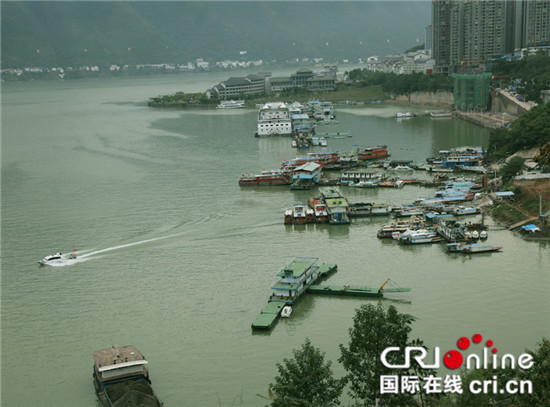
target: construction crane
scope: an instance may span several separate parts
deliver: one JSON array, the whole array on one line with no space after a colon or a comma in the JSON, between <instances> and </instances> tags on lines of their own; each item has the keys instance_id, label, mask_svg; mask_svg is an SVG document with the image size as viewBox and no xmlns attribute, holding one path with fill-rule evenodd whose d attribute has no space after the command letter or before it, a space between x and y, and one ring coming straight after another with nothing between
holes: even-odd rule
<instances>
[{"instance_id":1,"label":"construction crane","mask_svg":"<svg viewBox=\"0 0 550 407\"><path fill-rule=\"evenodd\" d=\"M465 69L465 68L468 63L479 62L486 62L483 60L466 60L463 56L461 64L462 66L462 70L464 73Z\"/></svg>"}]
</instances>

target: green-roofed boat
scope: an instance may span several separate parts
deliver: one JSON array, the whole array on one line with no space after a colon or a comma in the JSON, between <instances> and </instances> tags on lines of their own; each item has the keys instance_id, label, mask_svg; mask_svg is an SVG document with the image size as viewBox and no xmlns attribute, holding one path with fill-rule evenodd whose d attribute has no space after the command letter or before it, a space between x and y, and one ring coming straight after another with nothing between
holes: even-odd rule
<instances>
[{"instance_id":1,"label":"green-roofed boat","mask_svg":"<svg viewBox=\"0 0 550 407\"><path fill-rule=\"evenodd\" d=\"M324 264L317 267L318 258L304 257L297 257L277 274L279 281L272 288L272 293L268 303L261 312L252 325L252 329L260 329L269 330L274 325L282 310L286 306L291 306L307 291L308 287L315 283L320 277L329 274L337 269L336 264Z\"/></svg>"}]
</instances>

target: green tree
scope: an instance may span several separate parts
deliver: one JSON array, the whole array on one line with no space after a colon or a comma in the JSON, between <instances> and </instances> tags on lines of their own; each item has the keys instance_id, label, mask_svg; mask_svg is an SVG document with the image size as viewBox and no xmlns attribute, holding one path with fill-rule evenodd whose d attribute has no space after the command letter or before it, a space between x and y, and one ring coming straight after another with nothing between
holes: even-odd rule
<instances>
[{"instance_id":1,"label":"green tree","mask_svg":"<svg viewBox=\"0 0 550 407\"><path fill-rule=\"evenodd\" d=\"M400 314L392 304L385 311L380 303L375 306L371 304L364 305L356 311L353 327L349 329L350 341L347 347L340 345L341 354L340 361L348 373L347 377L350 384L350 395L363 405L371 406L379 395L380 387L380 375L407 374L407 370L401 369L397 372L383 365L380 359L381 353L389 346L404 348L409 344L409 335L414 318L406 314ZM387 405L396 406L409 406L414 404L411 394L384 394L381 398ZM388 355L388 361L393 364L404 364L404 352L393 352Z\"/></svg>"},{"instance_id":2,"label":"green tree","mask_svg":"<svg viewBox=\"0 0 550 407\"><path fill-rule=\"evenodd\" d=\"M536 106L528 112L513 122L510 130L500 129L493 130L490 135L488 151L490 159L493 161L523 149L528 149L542 146L546 143L550 142L550 102L543 105Z\"/></svg>"},{"instance_id":3,"label":"green tree","mask_svg":"<svg viewBox=\"0 0 550 407\"><path fill-rule=\"evenodd\" d=\"M275 383L270 384L269 388L273 395L272 407L300 406L309 407L328 407L340 405L339 398L345 384L345 379L334 379L331 367L331 361L325 362L323 353L312 345L307 338L301 349L293 351L294 358L289 359L285 358L282 364L277 363L278 375L275 379Z\"/></svg>"},{"instance_id":4,"label":"green tree","mask_svg":"<svg viewBox=\"0 0 550 407\"><path fill-rule=\"evenodd\" d=\"M550 406L550 342L547 338L543 338L538 344L538 348L534 351L527 351L528 354L532 355L534 364L532 368L524 370L518 368L517 377L520 381L525 380L529 380L532 384L533 393L527 394L515 395L516 407L546 407Z\"/></svg>"},{"instance_id":5,"label":"green tree","mask_svg":"<svg viewBox=\"0 0 550 407\"><path fill-rule=\"evenodd\" d=\"M495 369L491 368L486 369L464 370L460 373L463 393L447 396L451 401L450 406L458 407L499 406L506 407L515 405L512 400L511 395L506 393L500 393L499 390L509 381L514 379L514 371L511 369ZM470 387L473 381L474 390L483 389L482 384L485 382L491 383L488 392L483 391L479 393L475 393L471 392ZM496 380L498 387L496 393L492 392L492 383Z\"/></svg>"},{"instance_id":6,"label":"green tree","mask_svg":"<svg viewBox=\"0 0 550 407\"><path fill-rule=\"evenodd\" d=\"M507 164L500 170L500 175L505 181L512 178L520 172L524 165L525 160L520 157L516 156L511 158Z\"/></svg>"}]
</instances>

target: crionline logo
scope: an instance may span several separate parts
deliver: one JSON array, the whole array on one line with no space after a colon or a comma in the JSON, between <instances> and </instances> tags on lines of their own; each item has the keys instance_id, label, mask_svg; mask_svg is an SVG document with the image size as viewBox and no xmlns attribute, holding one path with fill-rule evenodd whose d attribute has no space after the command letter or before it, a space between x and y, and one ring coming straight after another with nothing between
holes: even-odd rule
<instances>
[{"instance_id":1,"label":"crionline logo","mask_svg":"<svg viewBox=\"0 0 550 407\"><path fill-rule=\"evenodd\" d=\"M466 369L485 369L489 368L489 361L491 361L492 368L499 368L503 369L510 368L514 369L516 366L522 369L530 369L533 365L533 359L531 355L527 354L520 355L517 359L511 354L505 354L499 359L497 355L497 348L493 348L493 340L487 340L483 349L483 357L476 354L468 354L465 359L463 355L459 350L450 350L445 353L443 358L443 362L446 367L450 369L457 369L462 366L465 360ZM380 357L382 363L385 367L395 369L407 369L411 367L411 356L421 368L428 369L436 369L440 367L440 347L434 347L434 364L429 364L425 362L428 352L422 347L405 347L405 362L401 365L393 364L387 361L387 357L390 353L402 351L399 347L388 347L382 353ZM457 346L460 350L464 351L469 348L471 343L469 338L465 337L460 337L457 342ZM481 334L476 334L472 336L472 341L475 345L481 343L483 339ZM491 347L492 356L488 354Z\"/></svg>"}]
</instances>

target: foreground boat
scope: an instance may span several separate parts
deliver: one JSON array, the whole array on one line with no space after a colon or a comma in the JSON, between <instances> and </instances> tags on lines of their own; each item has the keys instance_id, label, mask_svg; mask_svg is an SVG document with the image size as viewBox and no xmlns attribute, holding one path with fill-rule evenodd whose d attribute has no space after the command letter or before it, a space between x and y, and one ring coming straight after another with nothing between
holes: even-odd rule
<instances>
[{"instance_id":1,"label":"foreground boat","mask_svg":"<svg viewBox=\"0 0 550 407\"><path fill-rule=\"evenodd\" d=\"M94 364L93 377L95 389L99 399L104 407L125 406L160 407L163 405L156 396L151 386L148 370L146 366L148 362L139 350L133 346L116 347L94 352Z\"/></svg>"}]
</instances>

